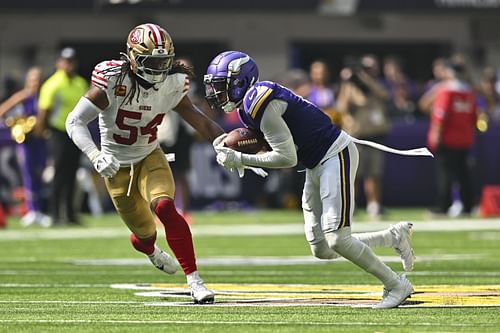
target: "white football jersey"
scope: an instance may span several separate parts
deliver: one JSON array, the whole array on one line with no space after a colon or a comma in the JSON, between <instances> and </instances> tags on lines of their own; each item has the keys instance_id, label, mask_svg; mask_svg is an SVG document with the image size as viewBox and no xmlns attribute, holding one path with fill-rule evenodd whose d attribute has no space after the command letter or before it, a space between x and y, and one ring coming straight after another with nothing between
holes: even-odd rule
<instances>
[{"instance_id":1,"label":"white football jersey","mask_svg":"<svg viewBox=\"0 0 500 333\"><path fill-rule=\"evenodd\" d=\"M109 102L109 106L99 114L99 125L101 140L101 151L112 155L124 166L139 162L158 147L157 134L157 127L163 120L165 114L175 107L187 93L189 88L189 81L186 74L178 74L168 75L165 81L154 85L149 89L145 89L138 84L132 101L128 103L128 96L132 87L132 82L128 74L124 77L123 82L118 82L123 61L112 60L99 63L94 69L92 76L92 84L106 92Z\"/></svg>"}]
</instances>

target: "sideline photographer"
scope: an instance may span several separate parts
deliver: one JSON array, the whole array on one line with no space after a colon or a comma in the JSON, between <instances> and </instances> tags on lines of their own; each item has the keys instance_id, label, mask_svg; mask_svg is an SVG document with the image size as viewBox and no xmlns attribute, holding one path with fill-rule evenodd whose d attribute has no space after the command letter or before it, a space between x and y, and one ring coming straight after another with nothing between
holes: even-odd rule
<instances>
[{"instance_id":1,"label":"sideline photographer","mask_svg":"<svg viewBox=\"0 0 500 333\"><path fill-rule=\"evenodd\" d=\"M390 121L387 114L386 103L389 95L379 80L379 64L377 58L372 55L365 55L358 61L351 61L340 71L341 83L337 103L337 109L342 113L343 129L351 135L359 139L373 141L383 144L390 129ZM369 147L359 146L360 156L357 178L362 180L367 203L367 214L375 219L382 214L381 199L381 182L383 174L384 160L383 152Z\"/></svg>"}]
</instances>

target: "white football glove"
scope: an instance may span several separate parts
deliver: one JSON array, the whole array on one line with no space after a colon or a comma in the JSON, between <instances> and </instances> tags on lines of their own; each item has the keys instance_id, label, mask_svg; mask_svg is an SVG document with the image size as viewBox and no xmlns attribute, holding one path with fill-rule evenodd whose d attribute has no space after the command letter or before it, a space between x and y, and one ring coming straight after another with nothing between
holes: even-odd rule
<instances>
[{"instance_id":1,"label":"white football glove","mask_svg":"<svg viewBox=\"0 0 500 333\"><path fill-rule=\"evenodd\" d=\"M234 169L243 168L244 164L243 166L241 159L241 155L242 153L229 148L220 145L213 147L217 153L216 159L218 163L227 169Z\"/></svg>"},{"instance_id":2,"label":"white football glove","mask_svg":"<svg viewBox=\"0 0 500 333\"><path fill-rule=\"evenodd\" d=\"M266 178L268 175L268 173L264 170L261 168L255 167L245 166L242 168L238 168L237 170L240 178L244 177L245 169L248 169L255 173L257 175L263 178Z\"/></svg>"},{"instance_id":3,"label":"white football glove","mask_svg":"<svg viewBox=\"0 0 500 333\"><path fill-rule=\"evenodd\" d=\"M96 170L102 177L106 177L110 178L114 176L118 171L120 167L119 161L112 155L99 152L95 157L91 159L93 165Z\"/></svg>"},{"instance_id":4,"label":"white football glove","mask_svg":"<svg viewBox=\"0 0 500 333\"><path fill-rule=\"evenodd\" d=\"M218 146L223 146L223 140L227 137L228 133L224 133L222 134L213 140L212 144L214 148Z\"/></svg>"},{"instance_id":5,"label":"white football glove","mask_svg":"<svg viewBox=\"0 0 500 333\"><path fill-rule=\"evenodd\" d=\"M226 147L219 145L214 146L217 153L216 159L218 163L226 169L232 172L236 169L241 179L244 175L245 169L249 169L256 174L264 178L268 176L268 173L264 170L260 168L243 165L241 158L242 153Z\"/></svg>"}]
</instances>

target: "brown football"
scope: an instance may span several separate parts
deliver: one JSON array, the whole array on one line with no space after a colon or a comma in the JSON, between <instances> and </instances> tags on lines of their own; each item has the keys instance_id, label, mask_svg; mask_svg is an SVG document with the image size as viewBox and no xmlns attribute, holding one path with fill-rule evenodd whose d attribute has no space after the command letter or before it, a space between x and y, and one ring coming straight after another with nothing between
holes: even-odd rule
<instances>
[{"instance_id":1,"label":"brown football","mask_svg":"<svg viewBox=\"0 0 500 333\"><path fill-rule=\"evenodd\" d=\"M255 154L263 150L269 150L269 146L264 138L262 133L258 131L248 128L237 128L228 133L227 137L223 141L225 146L237 151L244 153L251 154Z\"/></svg>"}]
</instances>

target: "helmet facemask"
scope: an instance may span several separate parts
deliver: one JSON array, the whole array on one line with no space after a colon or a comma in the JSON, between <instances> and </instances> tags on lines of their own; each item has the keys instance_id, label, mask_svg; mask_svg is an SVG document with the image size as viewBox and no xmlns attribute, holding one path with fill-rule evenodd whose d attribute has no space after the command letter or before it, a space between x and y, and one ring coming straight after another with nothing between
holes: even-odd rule
<instances>
[{"instance_id":1,"label":"helmet facemask","mask_svg":"<svg viewBox=\"0 0 500 333\"><path fill-rule=\"evenodd\" d=\"M228 113L232 111L241 104L241 101L237 103L230 101L228 90L229 84L229 78L221 77L214 77L210 74L204 75L205 92L205 96L208 103L211 108L215 110L222 110Z\"/></svg>"},{"instance_id":2,"label":"helmet facemask","mask_svg":"<svg viewBox=\"0 0 500 333\"><path fill-rule=\"evenodd\" d=\"M225 112L230 112L239 107L243 101L245 95L249 88L253 86L258 79L258 71L254 62L248 55L238 52L225 52L215 58L209 67L208 72L204 77L205 91L205 97L210 107L215 110L222 110ZM227 65L220 64L221 59L227 61Z\"/></svg>"},{"instance_id":3,"label":"helmet facemask","mask_svg":"<svg viewBox=\"0 0 500 333\"><path fill-rule=\"evenodd\" d=\"M169 72L172 67L174 59L174 54L169 55L136 55L135 60L137 70L135 74L142 78L148 82L153 84L163 82L166 78ZM159 51L165 51L162 49L156 49L152 52Z\"/></svg>"}]
</instances>

